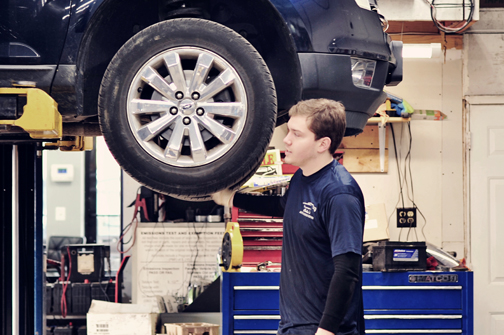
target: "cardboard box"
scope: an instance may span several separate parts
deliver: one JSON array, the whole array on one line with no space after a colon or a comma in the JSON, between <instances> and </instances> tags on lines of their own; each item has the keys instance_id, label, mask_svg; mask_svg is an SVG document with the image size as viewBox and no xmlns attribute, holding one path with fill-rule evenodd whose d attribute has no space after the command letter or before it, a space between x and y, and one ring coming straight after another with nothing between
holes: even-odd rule
<instances>
[{"instance_id":1,"label":"cardboard box","mask_svg":"<svg viewBox=\"0 0 504 335\"><path fill-rule=\"evenodd\" d=\"M374 204L366 206L366 215L364 229L364 234L363 241L365 242L372 241L389 240L388 226L388 222L386 214L385 204L381 203L382 204Z\"/></svg>"},{"instance_id":2,"label":"cardboard box","mask_svg":"<svg viewBox=\"0 0 504 335\"><path fill-rule=\"evenodd\" d=\"M154 335L156 332L156 325L159 314L152 311L152 307L143 305L131 304L120 304L107 302L103 301L93 300L90 308L87 314L87 335Z\"/></svg>"},{"instance_id":3,"label":"cardboard box","mask_svg":"<svg viewBox=\"0 0 504 335\"><path fill-rule=\"evenodd\" d=\"M166 334L171 335L203 335L205 332L209 335L219 335L219 325L207 323L166 323L165 328Z\"/></svg>"}]
</instances>

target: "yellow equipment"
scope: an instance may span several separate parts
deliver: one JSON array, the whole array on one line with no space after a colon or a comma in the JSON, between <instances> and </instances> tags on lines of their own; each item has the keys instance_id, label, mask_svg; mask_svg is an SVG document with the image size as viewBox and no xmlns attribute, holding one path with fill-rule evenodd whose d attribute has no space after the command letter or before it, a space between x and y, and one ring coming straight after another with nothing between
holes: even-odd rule
<instances>
[{"instance_id":1,"label":"yellow equipment","mask_svg":"<svg viewBox=\"0 0 504 335\"><path fill-rule=\"evenodd\" d=\"M242 265L243 257L243 240L240 231L238 222L228 222L227 225L226 231L223 237L222 246L221 263L222 271L227 272L239 272Z\"/></svg>"},{"instance_id":2,"label":"yellow equipment","mask_svg":"<svg viewBox=\"0 0 504 335\"><path fill-rule=\"evenodd\" d=\"M27 102L23 109L23 115L19 118L15 120L0 120L0 124L11 125L20 127L26 131L33 139L54 139L62 137L62 119L57 107L57 103L45 92L39 89L33 88L0 88L0 94L9 94L26 96Z\"/></svg>"},{"instance_id":3,"label":"yellow equipment","mask_svg":"<svg viewBox=\"0 0 504 335\"><path fill-rule=\"evenodd\" d=\"M63 137L62 119L61 115L58 111L58 105L53 98L41 89L30 87L5 87L0 89L0 94L22 96L26 97L26 105L23 106L23 113L18 119L12 120L4 120L0 119L0 125L7 125L19 127L28 133L31 138L38 140L51 140L60 139L52 143L46 143L44 148L58 148L62 151L81 151L93 149L93 141L92 137L80 136L69 136Z\"/></svg>"}]
</instances>

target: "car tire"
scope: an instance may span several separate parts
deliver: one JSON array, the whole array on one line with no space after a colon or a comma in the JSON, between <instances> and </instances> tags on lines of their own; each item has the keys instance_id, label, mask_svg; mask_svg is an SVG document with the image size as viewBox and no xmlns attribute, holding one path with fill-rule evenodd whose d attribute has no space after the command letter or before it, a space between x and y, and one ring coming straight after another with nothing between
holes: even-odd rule
<instances>
[{"instance_id":1,"label":"car tire","mask_svg":"<svg viewBox=\"0 0 504 335\"><path fill-rule=\"evenodd\" d=\"M100 127L109 149L122 168L135 179L155 191L183 198L205 199L209 195L225 188L236 189L252 176L261 163L275 127L277 107L275 88L268 67L260 55L248 41L231 29L212 21L189 18L183 18L160 22L141 31L124 44L111 61L104 75L100 90L98 103Z\"/></svg>"}]
</instances>

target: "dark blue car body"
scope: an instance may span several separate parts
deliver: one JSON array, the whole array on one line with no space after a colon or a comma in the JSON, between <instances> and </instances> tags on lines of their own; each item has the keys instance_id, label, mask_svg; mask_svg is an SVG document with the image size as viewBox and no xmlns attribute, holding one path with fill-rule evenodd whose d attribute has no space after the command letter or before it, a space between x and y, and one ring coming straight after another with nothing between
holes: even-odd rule
<instances>
[{"instance_id":1,"label":"dark blue car body","mask_svg":"<svg viewBox=\"0 0 504 335\"><path fill-rule=\"evenodd\" d=\"M146 0L5 0L0 5L0 87L23 85L23 81L35 82L36 86L48 92L57 102L65 123L75 122L96 125L98 91L104 73L111 59L123 44L139 31L160 21L183 17L198 17L217 22L238 32L258 50L271 72L277 93L278 105L277 125L286 121L285 115L288 109L299 100L323 97L341 101L346 106L348 127L346 135L359 134L369 117L385 99L383 85L400 83L402 74L401 57L382 28L378 13L361 8L352 0L165 0L156 1ZM375 72L369 88L356 87L352 82L350 57L376 60Z\"/></svg>"}]
</instances>

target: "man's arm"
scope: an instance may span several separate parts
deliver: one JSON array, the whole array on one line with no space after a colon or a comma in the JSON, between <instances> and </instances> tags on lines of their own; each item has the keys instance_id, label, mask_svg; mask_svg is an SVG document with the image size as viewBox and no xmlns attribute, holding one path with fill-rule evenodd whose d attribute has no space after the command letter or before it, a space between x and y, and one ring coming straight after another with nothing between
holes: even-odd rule
<instances>
[{"instance_id":1,"label":"man's arm","mask_svg":"<svg viewBox=\"0 0 504 335\"><path fill-rule=\"evenodd\" d=\"M285 198L278 196L264 196L260 195L242 194L238 193L234 195L233 204L234 206L251 212L263 215L282 217L284 213Z\"/></svg>"},{"instance_id":2,"label":"man's arm","mask_svg":"<svg viewBox=\"0 0 504 335\"><path fill-rule=\"evenodd\" d=\"M361 255L350 252L333 257L334 269L334 273L329 288L325 309L316 334L321 335L332 333L333 334L337 333L340 325L349 307L354 292L359 280L359 269L361 262Z\"/></svg>"},{"instance_id":3,"label":"man's arm","mask_svg":"<svg viewBox=\"0 0 504 335\"><path fill-rule=\"evenodd\" d=\"M234 206L255 213L265 215L283 217L288 190L284 196L269 196L246 194L237 193L234 191L224 190L211 195L214 202L220 205L230 207Z\"/></svg>"}]
</instances>

